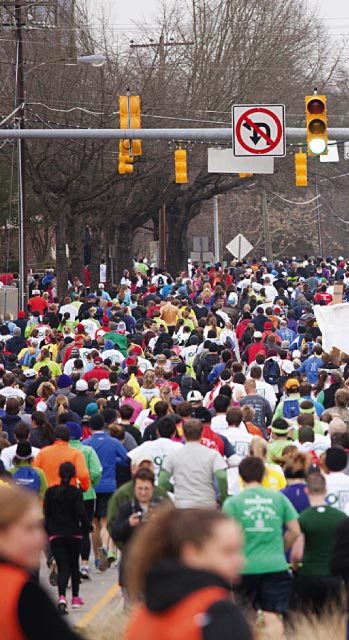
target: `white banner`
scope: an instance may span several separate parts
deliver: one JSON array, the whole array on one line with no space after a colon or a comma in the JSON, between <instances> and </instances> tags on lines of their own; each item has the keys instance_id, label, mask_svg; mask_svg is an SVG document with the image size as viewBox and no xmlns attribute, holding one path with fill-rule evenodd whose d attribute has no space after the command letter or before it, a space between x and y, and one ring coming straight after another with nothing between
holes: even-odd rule
<instances>
[{"instance_id":1,"label":"white banner","mask_svg":"<svg viewBox=\"0 0 349 640\"><path fill-rule=\"evenodd\" d=\"M334 347L347 354L349 354L349 303L342 303L341 304L337 304L325 306L315 305L314 310L315 316L322 334L322 342L324 351L328 353Z\"/></svg>"}]
</instances>

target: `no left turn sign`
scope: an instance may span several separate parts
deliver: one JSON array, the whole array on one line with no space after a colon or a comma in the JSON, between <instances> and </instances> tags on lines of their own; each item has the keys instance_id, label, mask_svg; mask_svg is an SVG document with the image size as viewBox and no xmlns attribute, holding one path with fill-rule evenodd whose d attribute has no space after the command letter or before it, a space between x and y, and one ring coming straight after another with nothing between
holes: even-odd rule
<instances>
[{"instance_id":1,"label":"no left turn sign","mask_svg":"<svg viewBox=\"0 0 349 640\"><path fill-rule=\"evenodd\" d=\"M233 123L233 153L235 157L250 156L263 156L282 157L286 155L285 124L285 109L284 105L234 105L232 109Z\"/></svg>"}]
</instances>

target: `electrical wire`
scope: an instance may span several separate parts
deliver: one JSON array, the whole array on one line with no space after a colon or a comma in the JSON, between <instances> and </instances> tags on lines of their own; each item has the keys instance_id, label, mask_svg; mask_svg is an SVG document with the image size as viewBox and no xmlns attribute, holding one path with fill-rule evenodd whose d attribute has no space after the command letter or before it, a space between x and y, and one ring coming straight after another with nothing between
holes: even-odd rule
<instances>
[{"instance_id":1,"label":"electrical wire","mask_svg":"<svg viewBox=\"0 0 349 640\"><path fill-rule=\"evenodd\" d=\"M301 202L296 202L285 198L274 192L271 192L274 196L287 203L296 206L301 206L306 205L318 200L318 196L316 196L313 198L309 200Z\"/></svg>"}]
</instances>

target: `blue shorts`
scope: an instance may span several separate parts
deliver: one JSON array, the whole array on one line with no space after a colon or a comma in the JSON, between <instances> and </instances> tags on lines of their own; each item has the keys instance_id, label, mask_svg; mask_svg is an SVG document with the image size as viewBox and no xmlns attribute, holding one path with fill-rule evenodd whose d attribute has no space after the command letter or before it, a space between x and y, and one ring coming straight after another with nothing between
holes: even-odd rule
<instances>
[{"instance_id":1,"label":"blue shorts","mask_svg":"<svg viewBox=\"0 0 349 640\"><path fill-rule=\"evenodd\" d=\"M256 611L260 609L267 612L284 613L288 610L292 591L293 579L288 571L270 573L244 575L240 584L237 589L238 596L244 604L251 605Z\"/></svg>"}]
</instances>

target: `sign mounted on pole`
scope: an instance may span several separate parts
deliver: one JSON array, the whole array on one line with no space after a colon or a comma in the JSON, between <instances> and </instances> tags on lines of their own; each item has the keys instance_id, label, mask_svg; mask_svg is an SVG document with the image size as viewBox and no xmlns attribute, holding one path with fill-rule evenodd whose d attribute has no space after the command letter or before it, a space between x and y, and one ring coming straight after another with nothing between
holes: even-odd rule
<instances>
[{"instance_id":1,"label":"sign mounted on pole","mask_svg":"<svg viewBox=\"0 0 349 640\"><path fill-rule=\"evenodd\" d=\"M235 257L239 260L243 259L246 255L252 251L253 247L250 243L242 234L238 234L231 242L226 245L226 249Z\"/></svg>"},{"instance_id":2,"label":"sign mounted on pole","mask_svg":"<svg viewBox=\"0 0 349 640\"><path fill-rule=\"evenodd\" d=\"M237 157L250 156L259 156L282 157L286 155L285 120L285 109L284 105L234 105L232 109L233 139L233 155Z\"/></svg>"}]
</instances>

